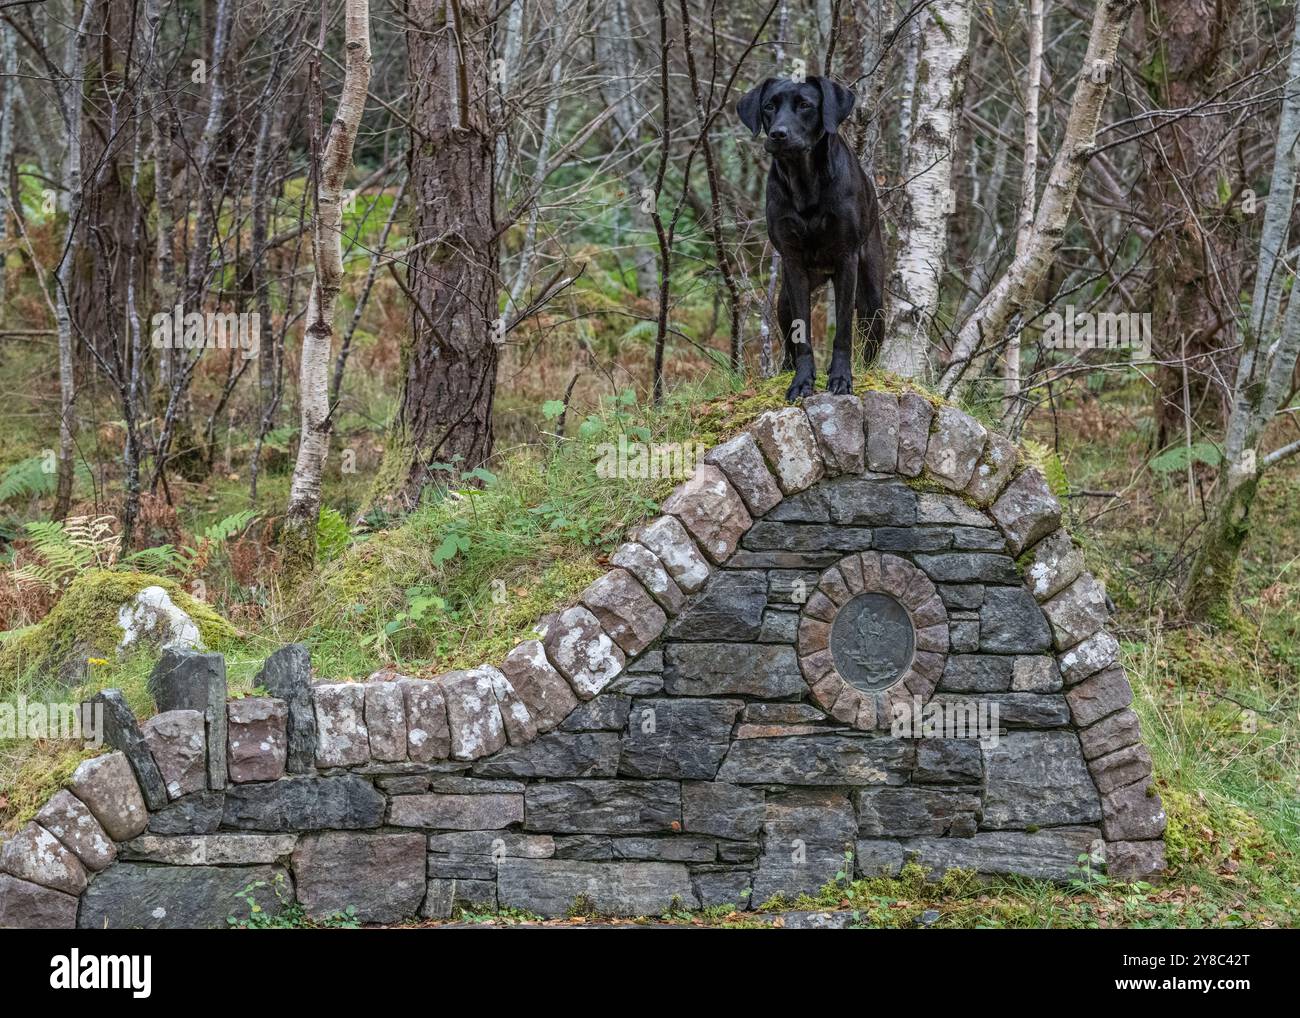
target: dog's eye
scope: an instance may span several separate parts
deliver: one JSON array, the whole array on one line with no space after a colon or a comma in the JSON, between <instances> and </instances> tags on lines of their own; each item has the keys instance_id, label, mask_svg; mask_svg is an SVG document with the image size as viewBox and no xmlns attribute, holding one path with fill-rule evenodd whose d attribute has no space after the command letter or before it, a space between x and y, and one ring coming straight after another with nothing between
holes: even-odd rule
<instances>
[{"instance_id":1,"label":"dog's eye","mask_svg":"<svg viewBox=\"0 0 1300 1018\"><path fill-rule=\"evenodd\" d=\"M773 112L775 109L775 105L772 103L768 103L763 106L763 111L769 113Z\"/></svg>"},{"instance_id":2,"label":"dog's eye","mask_svg":"<svg viewBox=\"0 0 1300 1018\"><path fill-rule=\"evenodd\" d=\"M812 103L805 101L800 101L797 107L801 110L812 109Z\"/></svg>"}]
</instances>

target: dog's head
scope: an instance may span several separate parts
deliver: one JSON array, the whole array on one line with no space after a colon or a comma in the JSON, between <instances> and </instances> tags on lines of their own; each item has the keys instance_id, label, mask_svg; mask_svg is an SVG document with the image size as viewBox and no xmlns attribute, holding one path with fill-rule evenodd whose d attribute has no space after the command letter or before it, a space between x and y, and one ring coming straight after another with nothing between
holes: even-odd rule
<instances>
[{"instance_id":1,"label":"dog's head","mask_svg":"<svg viewBox=\"0 0 1300 1018\"><path fill-rule=\"evenodd\" d=\"M850 90L828 78L814 76L800 82L789 79L769 78L741 98L736 107L741 121L757 136L761 131L767 134L764 146L767 151L775 154L805 151L816 145L824 135L835 134L852 109L855 97Z\"/></svg>"}]
</instances>

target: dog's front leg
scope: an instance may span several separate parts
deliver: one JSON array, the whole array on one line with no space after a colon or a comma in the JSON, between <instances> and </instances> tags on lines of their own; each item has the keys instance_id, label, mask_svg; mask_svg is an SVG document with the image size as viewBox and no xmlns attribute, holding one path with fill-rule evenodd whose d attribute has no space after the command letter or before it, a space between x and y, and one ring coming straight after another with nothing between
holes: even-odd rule
<instances>
[{"instance_id":1,"label":"dog's front leg","mask_svg":"<svg viewBox=\"0 0 1300 1018\"><path fill-rule=\"evenodd\" d=\"M806 272L783 259L782 293L780 301L781 323L785 336L787 359L794 362L794 378L786 394L787 401L792 402L813 393L815 366L810 334L811 320L810 280Z\"/></svg>"},{"instance_id":2,"label":"dog's front leg","mask_svg":"<svg viewBox=\"0 0 1300 1018\"><path fill-rule=\"evenodd\" d=\"M858 256L856 252L843 260L834 275L834 286L836 317L836 331L828 377L828 393L839 395L852 394L852 360L857 279L858 275Z\"/></svg>"}]
</instances>

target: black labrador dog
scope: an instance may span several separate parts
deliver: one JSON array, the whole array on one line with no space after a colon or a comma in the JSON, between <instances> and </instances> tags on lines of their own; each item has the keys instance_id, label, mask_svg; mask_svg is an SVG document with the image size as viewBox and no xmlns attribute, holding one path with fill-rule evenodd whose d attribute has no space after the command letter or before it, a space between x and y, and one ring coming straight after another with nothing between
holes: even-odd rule
<instances>
[{"instance_id":1,"label":"black labrador dog","mask_svg":"<svg viewBox=\"0 0 1300 1018\"><path fill-rule=\"evenodd\" d=\"M765 150L773 156L766 187L766 222L772 243L781 256L782 282L777 313L785 342L785 369L796 372L786 398L791 401L812 394L816 368L809 329L812 294L829 280L833 282L836 308L836 329L827 387L832 394L851 393L854 317L866 329L865 352L868 363L878 353L883 335L883 289L884 255L878 204L873 184L837 131L854 106L854 93L827 78L814 76L802 81L769 78L738 100L737 114L755 136L766 131Z\"/></svg>"}]
</instances>

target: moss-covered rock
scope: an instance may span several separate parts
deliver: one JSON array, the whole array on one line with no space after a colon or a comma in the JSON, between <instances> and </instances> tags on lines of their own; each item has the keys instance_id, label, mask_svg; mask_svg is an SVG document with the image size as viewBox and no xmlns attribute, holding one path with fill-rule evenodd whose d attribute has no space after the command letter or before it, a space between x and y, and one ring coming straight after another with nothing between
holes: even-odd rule
<instances>
[{"instance_id":1,"label":"moss-covered rock","mask_svg":"<svg viewBox=\"0 0 1300 1018\"><path fill-rule=\"evenodd\" d=\"M153 574L93 569L74 580L49 614L38 623L8 636L0 645L0 694L23 676L33 673L57 677L70 686L84 681L88 658L113 659L124 636L119 621L120 608L148 587L161 587L175 606L185 612L198 628L200 637L207 649L220 650L237 637L234 627L209 606L186 593L173 581Z\"/></svg>"}]
</instances>

